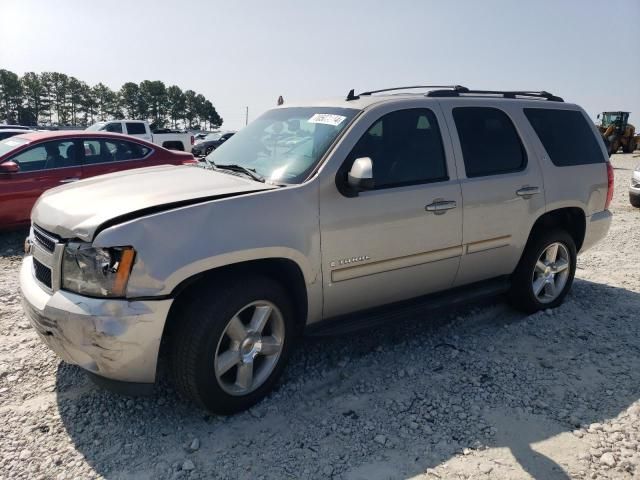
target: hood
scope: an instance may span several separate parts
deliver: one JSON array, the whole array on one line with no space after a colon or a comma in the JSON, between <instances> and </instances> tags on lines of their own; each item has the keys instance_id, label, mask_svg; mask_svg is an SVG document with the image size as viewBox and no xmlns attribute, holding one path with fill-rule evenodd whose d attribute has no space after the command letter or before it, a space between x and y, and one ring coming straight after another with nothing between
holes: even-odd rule
<instances>
[{"instance_id":1,"label":"hood","mask_svg":"<svg viewBox=\"0 0 640 480\"><path fill-rule=\"evenodd\" d=\"M88 241L92 239L98 227L105 223L120 217L130 217L136 214L142 215L162 210L223 197L277 188L273 185L261 183L235 175L189 166L176 166L168 165L130 170L94 177L74 183L51 189L42 194L32 210L32 221L41 227L64 238L78 238Z\"/></svg>"}]
</instances>

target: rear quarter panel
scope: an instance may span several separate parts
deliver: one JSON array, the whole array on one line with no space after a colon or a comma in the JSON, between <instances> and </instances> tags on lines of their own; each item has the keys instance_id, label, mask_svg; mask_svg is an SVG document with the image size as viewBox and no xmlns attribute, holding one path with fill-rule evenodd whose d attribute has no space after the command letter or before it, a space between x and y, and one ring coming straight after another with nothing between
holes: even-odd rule
<instances>
[{"instance_id":1,"label":"rear quarter panel","mask_svg":"<svg viewBox=\"0 0 640 480\"><path fill-rule=\"evenodd\" d=\"M607 168L605 162L594 164L567 166L558 166L554 165L530 123L526 120L523 124L533 147L537 151L543 176L547 211L568 207L580 207L588 216L604 210L608 186ZM583 114L597 139L604 159L608 158L605 145L595 125L581 108L571 104L553 103L553 109L578 110Z\"/></svg>"}]
</instances>

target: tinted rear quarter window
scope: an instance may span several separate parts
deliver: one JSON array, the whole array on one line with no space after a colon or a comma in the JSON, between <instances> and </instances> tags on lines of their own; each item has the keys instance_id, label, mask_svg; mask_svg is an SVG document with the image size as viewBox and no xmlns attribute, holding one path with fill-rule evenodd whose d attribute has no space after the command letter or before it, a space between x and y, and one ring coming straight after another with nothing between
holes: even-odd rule
<instances>
[{"instance_id":1,"label":"tinted rear quarter window","mask_svg":"<svg viewBox=\"0 0 640 480\"><path fill-rule=\"evenodd\" d=\"M126 123L127 133L131 135L144 134L146 133L145 125L142 123L137 123L139 122L133 123L134 122L130 123Z\"/></svg>"},{"instance_id":2,"label":"tinted rear quarter window","mask_svg":"<svg viewBox=\"0 0 640 480\"><path fill-rule=\"evenodd\" d=\"M468 178L501 174L523 170L526 166L527 160L526 154L519 136L510 118L501 110L490 107L458 107L453 109L453 115L462 150L466 173Z\"/></svg>"},{"instance_id":3,"label":"tinted rear quarter window","mask_svg":"<svg viewBox=\"0 0 640 480\"><path fill-rule=\"evenodd\" d=\"M580 111L551 109L525 108L524 112L543 145L552 163L557 166L571 166L597 163L601 163L606 161L596 137L586 118Z\"/></svg>"}]
</instances>

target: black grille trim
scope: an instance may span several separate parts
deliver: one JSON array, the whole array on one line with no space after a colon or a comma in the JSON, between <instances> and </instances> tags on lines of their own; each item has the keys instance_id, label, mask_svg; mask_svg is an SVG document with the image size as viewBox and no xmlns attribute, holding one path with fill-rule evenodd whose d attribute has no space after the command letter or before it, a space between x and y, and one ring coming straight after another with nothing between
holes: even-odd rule
<instances>
[{"instance_id":1,"label":"black grille trim","mask_svg":"<svg viewBox=\"0 0 640 480\"><path fill-rule=\"evenodd\" d=\"M52 287L52 278L51 269L40 262L34 258L33 261L35 275L36 279L47 287L51 289Z\"/></svg>"},{"instance_id":2,"label":"black grille trim","mask_svg":"<svg viewBox=\"0 0 640 480\"><path fill-rule=\"evenodd\" d=\"M33 233L36 241L44 248L50 252L54 252L55 246L59 241L58 238L51 234L34 225L33 228Z\"/></svg>"}]
</instances>

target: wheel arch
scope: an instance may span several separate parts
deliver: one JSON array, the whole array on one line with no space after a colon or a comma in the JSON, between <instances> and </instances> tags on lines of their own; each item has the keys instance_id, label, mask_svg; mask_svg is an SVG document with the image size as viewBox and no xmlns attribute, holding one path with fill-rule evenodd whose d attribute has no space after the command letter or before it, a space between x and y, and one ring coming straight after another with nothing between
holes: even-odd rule
<instances>
[{"instance_id":1,"label":"wheel arch","mask_svg":"<svg viewBox=\"0 0 640 480\"><path fill-rule=\"evenodd\" d=\"M173 290L171 295L174 299L167 318L162 337L164 344L166 339L179 324L179 312L184 302L188 302L193 295L206 294L207 291L215 291L215 284L233 277L251 275L265 276L281 284L290 293L296 324L300 332L305 326L309 308L309 302L306 281L301 267L292 259L281 257L259 259L243 261L209 269L195 274L179 283Z\"/></svg>"},{"instance_id":2,"label":"wheel arch","mask_svg":"<svg viewBox=\"0 0 640 480\"><path fill-rule=\"evenodd\" d=\"M162 147L167 149L181 151L185 151L184 145L182 141L176 140L169 140L163 142Z\"/></svg>"},{"instance_id":3,"label":"wheel arch","mask_svg":"<svg viewBox=\"0 0 640 480\"><path fill-rule=\"evenodd\" d=\"M532 226L527 244L532 240L539 231L554 228L563 228L570 234L574 241L576 246L576 251L579 252L584 242L586 231L586 215L584 210L579 207L563 207L546 212L537 218Z\"/></svg>"}]
</instances>

